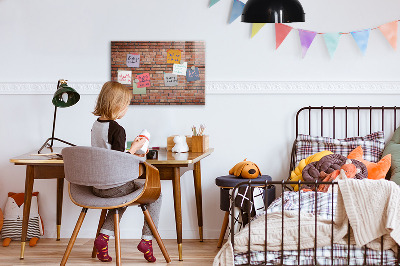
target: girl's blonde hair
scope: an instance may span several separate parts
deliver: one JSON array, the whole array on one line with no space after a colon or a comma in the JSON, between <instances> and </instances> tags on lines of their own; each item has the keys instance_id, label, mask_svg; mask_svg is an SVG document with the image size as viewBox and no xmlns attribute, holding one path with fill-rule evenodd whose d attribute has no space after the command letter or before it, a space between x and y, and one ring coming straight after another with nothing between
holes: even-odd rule
<instances>
[{"instance_id":1,"label":"girl's blonde hair","mask_svg":"<svg viewBox=\"0 0 400 266\"><path fill-rule=\"evenodd\" d=\"M93 114L97 116L102 116L108 119L113 120L117 119L119 114L126 105L129 104L133 96L132 92L125 86L118 82L113 81L109 81L104 84L99 95L98 96L95 108Z\"/></svg>"}]
</instances>

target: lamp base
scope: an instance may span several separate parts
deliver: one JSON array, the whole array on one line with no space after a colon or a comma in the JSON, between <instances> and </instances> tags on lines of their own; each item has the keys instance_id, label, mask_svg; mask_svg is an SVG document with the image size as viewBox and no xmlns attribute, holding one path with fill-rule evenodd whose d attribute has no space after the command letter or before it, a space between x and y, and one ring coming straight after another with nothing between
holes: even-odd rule
<instances>
[{"instance_id":1,"label":"lamp base","mask_svg":"<svg viewBox=\"0 0 400 266\"><path fill-rule=\"evenodd\" d=\"M58 138L50 137L52 138L48 138L38 151L38 154L40 154L42 150L46 147L46 148L50 148L51 152L53 152L53 147L52 149L53 141L56 140L63 143L67 144L71 146L76 146L76 145L60 139ZM48 143L51 141L51 144Z\"/></svg>"}]
</instances>

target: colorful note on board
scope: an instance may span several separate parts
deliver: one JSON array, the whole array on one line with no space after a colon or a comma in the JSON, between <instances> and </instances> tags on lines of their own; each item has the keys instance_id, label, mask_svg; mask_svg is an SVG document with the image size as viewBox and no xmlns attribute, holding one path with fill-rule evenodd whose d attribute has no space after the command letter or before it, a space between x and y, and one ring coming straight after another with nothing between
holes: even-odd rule
<instances>
[{"instance_id":1,"label":"colorful note on board","mask_svg":"<svg viewBox=\"0 0 400 266\"><path fill-rule=\"evenodd\" d=\"M170 73L164 73L164 80L165 86L177 86L178 84L178 76L176 74Z\"/></svg>"},{"instance_id":2,"label":"colorful note on board","mask_svg":"<svg viewBox=\"0 0 400 266\"><path fill-rule=\"evenodd\" d=\"M137 75L136 78L137 78L139 82L137 84L137 88L150 87L150 74L148 73L142 73L144 74Z\"/></svg>"},{"instance_id":3,"label":"colorful note on board","mask_svg":"<svg viewBox=\"0 0 400 266\"><path fill-rule=\"evenodd\" d=\"M186 78L188 82L193 81L195 81L200 80L199 71L198 67L187 68Z\"/></svg>"},{"instance_id":4,"label":"colorful note on board","mask_svg":"<svg viewBox=\"0 0 400 266\"><path fill-rule=\"evenodd\" d=\"M173 74L180 75L186 75L187 67L187 62L182 63L184 64L174 64L173 67Z\"/></svg>"},{"instance_id":5,"label":"colorful note on board","mask_svg":"<svg viewBox=\"0 0 400 266\"><path fill-rule=\"evenodd\" d=\"M138 88L138 84L134 82L133 81L132 93L135 94L146 94L146 87L140 88Z\"/></svg>"},{"instance_id":6,"label":"colorful note on board","mask_svg":"<svg viewBox=\"0 0 400 266\"><path fill-rule=\"evenodd\" d=\"M179 64L181 61L181 50L171 49L167 51L167 64Z\"/></svg>"},{"instance_id":7,"label":"colorful note on board","mask_svg":"<svg viewBox=\"0 0 400 266\"><path fill-rule=\"evenodd\" d=\"M128 67L138 68L140 64L140 55L138 54L127 54L127 61L126 63Z\"/></svg>"},{"instance_id":8,"label":"colorful note on board","mask_svg":"<svg viewBox=\"0 0 400 266\"><path fill-rule=\"evenodd\" d=\"M132 82L132 71L118 70L118 82L122 84L131 84Z\"/></svg>"}]
</instances>

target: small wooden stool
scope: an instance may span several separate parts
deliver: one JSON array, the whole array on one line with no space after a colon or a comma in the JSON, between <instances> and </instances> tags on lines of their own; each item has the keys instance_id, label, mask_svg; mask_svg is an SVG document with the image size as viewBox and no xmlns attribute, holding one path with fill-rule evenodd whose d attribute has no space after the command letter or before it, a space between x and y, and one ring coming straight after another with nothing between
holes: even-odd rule
<instances>
[{"instance_id":1,"label":"small wooden stool","mask_svg":"<svg viewBox=\"0 0 400 266\"><path fill-rule=\"evenodd\" d=\"M239 183L248 181L251 179L246 179L238 177L231 175L221 176L216 178L215 181L216 185L220 187L220 209L225 212L225 214L217 247L220 248L224 239L229 220L230 210L230 200L229 196L230 194L230 190L234 188ZM271 186L268 190L267 206L272 203L275 199L275 187ZM262 175L257 178L250 180L255 181L261 181L265 182L266 180L273 181L271 177L267 175Z\"/></svg>"}]
</instances>

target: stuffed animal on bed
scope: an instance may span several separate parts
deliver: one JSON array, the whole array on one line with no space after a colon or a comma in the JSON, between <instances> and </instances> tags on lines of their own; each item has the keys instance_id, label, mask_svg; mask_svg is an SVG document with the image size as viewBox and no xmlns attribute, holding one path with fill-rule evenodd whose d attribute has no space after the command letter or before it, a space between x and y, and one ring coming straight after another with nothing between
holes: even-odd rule
<instances>
[{"instance_id":1,"label":"stuffed animal on bed","mask_svg":"<svg viewBox=\"0 0 400 266\"><path fill-rule=\"evenodd\" d=\"M337 170L340 170L343 165L347 163L348 159L344 156L339 154L333 154L322 157L318 162L314 162L307 165L303 170L302 174L304 181L312 182L319 181L323 181L326 177L326 175L331 173ZM362 179L367 178L368 174L367 168L364 164L359 161L354 159L350 159L351 162L359 171L355 174L354 178L358 179ZM313 190L315 185L307 185L303 184L301 188L304 189L304 188Z\"/></svg>"},{"instance_id":2,"label":"stuffed animal on bed","mask_svg":"<svg viewBox=\"0 0 400 266\"><path fill-rule=\"evenodd\" d=\"M344 165L338 170L336 170L329 174L326 174L323 171L320 175L323 177L325 175L325 178L321 181L326 182L331 182L337 179L341 179L342 180L346 178L354 178L357 174L361 172L361 170L355 166L349 158ZM318 191L319 192L329 192L330 189L331 191L331 185L327 184L323 185L323 184L319 186Z\"/></svg>"},{"instance_id":3,"label":"stuffed animal on bed","mask_svg":"<svg viewBox=\"0 0 400 266\"><path fill-rule=\"evenodd\" d=\"M368 170L368 179L373 179L375 180L384 179L391 166L391 154L388 154L383 157L380 161L376 163L367 161L363 159L363 150L361 146L359 146L353 150L348 156L349 159L355 159L365 164Z\"/></svg>"},{"instance_id":4,"label":"stuffed animal on bed","mask_svg":"<svg viewBox=\"0 0 400 266\"><path fill-rule=\"evenodd\" d=\"M230 175L234 175L238 177L240 176L241 177L250 179L257 178L261 173L258 166L254 163L250 161L247 161L247 157L244 161L237 163L229 172Z\"/></svg>"},{"instance_id":5,"label":"stuffed animal on bed","mask_svg":"<svg viewBox=\"0 0 400 266\"><path fill-rule=\"evenodd\" d=\"M4 209L4 218L3 227L1 230L1 234L3 241L3 246L5 247L9 246L11 240L21 240L22 226L24 202L24 193L16 193L10 192ZM38 200L37 200L39 192L33 192L32 195L31 205L28 226L27 239L30 239L29 246L35 246L40 237L43 233L44 228L38 211Z\"/></svg>"},{"instance_id":6,"label":"stuffed animal on bed","mask_svg":"<svg viewBox=\"0 0 400 266\"><path fill-rule=\"evenodd\" d=\"M327 155L333 154L333 152L326 150L319 152L310 156L306 158L301 160L295 169L291 172L290 181L303 181L302 172L305 167L309 164L313 162L319 161L321 158ZM291 185L294 189L294 191L298 191L298 185L293 184Z\"/></svg>"}]
</instances>

